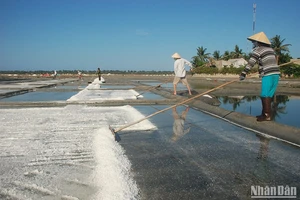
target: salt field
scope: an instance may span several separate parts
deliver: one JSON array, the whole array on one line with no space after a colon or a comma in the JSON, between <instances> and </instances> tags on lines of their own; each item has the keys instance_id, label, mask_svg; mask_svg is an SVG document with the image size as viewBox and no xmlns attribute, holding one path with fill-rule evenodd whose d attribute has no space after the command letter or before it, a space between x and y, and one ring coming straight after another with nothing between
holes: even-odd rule
<instances>
[{"instance_id":1,"label":"salt field","mask_svg":"<svg viewBox=\"0 0 300 200\"><path fill-rule=\"evenodd\" d=\"M238 200L269 199L300 199L300 52L299 37L300 1L244 1L238 0L220 1L168 1L164 0L150 1L94 0L90 1L70 0L0 0L0 173L0 200Z\"/></svg>"},{"instance_id":2,"label":"salt field","mask_svg":"<svg viewBox=\"0 0 300 200\"><path fill-rule=\"evenodd\" d=\"M144 117L130 106L97 108L93 108L84 106L69 106L62 108L1 109L1 124L2 130L0 146L1 150L1 193L4 197L12 195L20 196L23 199L29 195L33 199L37 199L42 198L45 194L50 199L54 199L65 196L74 197L81 199L131 199L138 195L136 183L132 178L130 164L121 146L115 142L112 134L109 129L109 125L116 127L129 122ZM154 125L147 121L145 121L137 125L130 127L133 130L155 129Z\"/></svg>"},{"instance_id":3,"label":"salt field","mask_svg":"<svg viewBox=\"0 0 300 200\"><path fill-rule=\"evenodd\" d=\"M281 185L300 188L300 167L299 147L235 125L223 119L207 114L192 106L182 105L171 108L173 104L165 105L122 105L124 101L140 101L135 96L143 92L141 99L155 95L146 89L135 90L134 87L114 88L105 88L95 80L76 92L76 83L72 86L64 85L62 89L57 85L58 89L74 90L72 94L68 92L60 92L64 96L60 101L76 103L58 107L4 107L0 109L1 124L0 141L0 199L65 199L69 200L78 199L90 200L151 199L251 199L250 188L254 185ZM29 96L39 96L39 102L47 97L51 100L55 87L48 90L28 92L28 101L32 100ZM107 101L119 102L118 106L100 106ZM122 129L114 135L110 128L117 130ZM98 102L97 106L93 106L90 102ZM163 113L157 112L170 107ZM17 98L18 95L5 99ZM158 113L150 117L146 117L154 113ZM25 98L22 93L19 98ZM123 129L128 124L134 124ZM115 136L119 137L117 142ZM152 85L157 85L155 81Z\"/></svg>"}]
</instances>

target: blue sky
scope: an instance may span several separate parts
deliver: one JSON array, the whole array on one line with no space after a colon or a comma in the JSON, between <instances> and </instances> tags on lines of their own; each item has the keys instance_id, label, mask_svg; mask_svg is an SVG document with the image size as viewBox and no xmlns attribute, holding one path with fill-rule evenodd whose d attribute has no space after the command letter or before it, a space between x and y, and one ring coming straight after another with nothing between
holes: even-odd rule
<instances>
[{"instance_id":1,"label":"blue sky","mask_svg":"<svg viewBox=\"0 0 300 200\"><path fill-rule=\"evenodd\" d=\"M204 46L209 54L218 49L222 55L225 50L233 51L236 44L245 52L250 52L251 44L246 38L252 35L253 11L253 3L256 3L256 25L255 32L264 31L269 38L280 35L290 47L290 54L295 58L300 57L299 34L300 0L163 0L0 0L0 70L95 70L99 67L104 70L173 70L173 64L172 55L175 51L188 60L195 56L197 47Z\"/></svg>"}]
</instances>

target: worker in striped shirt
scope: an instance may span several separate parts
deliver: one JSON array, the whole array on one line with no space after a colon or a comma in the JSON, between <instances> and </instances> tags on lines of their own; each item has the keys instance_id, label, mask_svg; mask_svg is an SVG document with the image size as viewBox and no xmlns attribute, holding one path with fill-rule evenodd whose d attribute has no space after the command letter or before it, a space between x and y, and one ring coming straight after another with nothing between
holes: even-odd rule
<instances>
[{"instance_id":1,"label":"worker in striped shirt","mask_svg":"<svg viewBox=\"0 0 300 200\"><path fill-rule=\"evenodd\" d=\"M277 64L275 53L273 49L271 48L271 44L264 32L261 32L247 38L249 40L253 42L254 46L248 63L243 71L240 75L240 80L245 80L246 75L255 64L259 64L259 73L262 78L261 85L261 95L260 93L262 104L262 111L261 115L257 116L257 121L271 121L271 105L272 99L274 95L278 85L280 72L279 67Z\"/></svg>"}]
</instances>

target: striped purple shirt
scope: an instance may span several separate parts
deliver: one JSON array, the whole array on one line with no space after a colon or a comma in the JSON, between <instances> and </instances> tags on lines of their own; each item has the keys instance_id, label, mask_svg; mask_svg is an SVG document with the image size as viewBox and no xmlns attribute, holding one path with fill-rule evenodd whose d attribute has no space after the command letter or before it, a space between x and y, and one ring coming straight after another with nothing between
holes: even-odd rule
<instances>
[{"instance_id":1,"label":"striped purple shirt","mask_svg":"<svg viewBox=\"0 0 300 200\"><path fill-rule=\"evenodd\" d=\"M264 76L266 76L274 74L280 74L279 66L277 65L275 53L273 49L270 47L260 46L255 48L254 48L251 54L251 56L244 70L245 73L249 72L252 67L257 63L259 66L259 72L261 77Z\"/></svg>"}]
</instances>

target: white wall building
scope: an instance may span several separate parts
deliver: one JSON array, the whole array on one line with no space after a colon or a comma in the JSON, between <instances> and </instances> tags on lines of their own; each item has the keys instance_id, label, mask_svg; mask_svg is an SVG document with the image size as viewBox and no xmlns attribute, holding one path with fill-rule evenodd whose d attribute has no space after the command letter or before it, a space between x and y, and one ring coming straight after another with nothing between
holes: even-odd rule
<instances>
[{"instance_id":1,"label":"white wall building","mask_svg":"<svg viewBox=\"0 0 300 200\"><path fill-rule=\"evenodd\" d=\"M214 63L218 69L221 69L225 67L230 67L231 65L236 68L243 67L248 63L244 58L238 58L236 59L229 59L228 61L222 60L215 60Z\"/></svg>"},{"instance_id":2,"label":"white wall building","mask_svg":"<svg viewBox=\"0 0 300 200\"><path fill-rule=\"evenodd\" d=\"M229 59L228 62L230 62L232 66L236 68L243 67L248 63L244 58L243 58L239 58L235 59Z\"/></svg>"}]
</instances>

